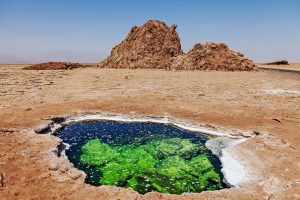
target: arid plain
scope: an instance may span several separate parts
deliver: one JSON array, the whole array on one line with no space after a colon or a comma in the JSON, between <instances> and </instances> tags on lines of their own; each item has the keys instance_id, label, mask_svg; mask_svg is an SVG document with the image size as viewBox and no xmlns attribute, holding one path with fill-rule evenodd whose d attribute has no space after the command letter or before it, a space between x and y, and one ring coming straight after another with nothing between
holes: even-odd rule
<instances>
[{"instance_id":1,"label":"arid plain","mask_svg":"<svg viewBox=\"0 0 300 200\"><path fill-rule=\"evenodd\" d=\"M27 65L0 65L0 199L89 199L93 198L104 199L300 199L300 81L299 64L289 66L294 72L286 72L260 69L249 72L222 72L149 70L145 69L102 69L95 67L66 70L21 70ZM84 174L73 167L66 159L57 157L55 152L60 140L56 136L36 134L31 131L48 123L50 116L71 115L89 113L122 114L136 116L165 116L190 123L206 126L218 130L222 130L245 137L246 141L233 148L231 153L245 168L246 176L238 187L216 191L196 194L171 195L156 193L149 193L141 195L131 189L126 189L106 186L96 187L84 183Z\"/></svg>"}]
</instances>

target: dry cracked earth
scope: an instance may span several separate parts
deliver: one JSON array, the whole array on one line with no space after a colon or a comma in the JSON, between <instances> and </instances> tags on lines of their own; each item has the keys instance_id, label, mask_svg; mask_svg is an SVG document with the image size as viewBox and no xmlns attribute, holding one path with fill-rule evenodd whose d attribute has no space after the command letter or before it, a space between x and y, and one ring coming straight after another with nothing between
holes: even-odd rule
<instances>
[{"instance_id":1,"label":"dry cracked earth","mask_svg":"<svg viewBox=\"0 0 300 200\"><path fill-rule=\"evenodd\" d=\"M183 71L111 69L90 68L69 70L55 70L33 71L21 70L25 65L0 65L0 199L153 199L292 199L300 199L300 74L274 71L232 72L217 72ZM130 115L135 116L167 116L194 124L202 124L248 137L246 141L230 150L231 154L244 166L247 174L238 187L216 191L196 194L170 195L153 192L141 195L131 189L126 189L107 186L96 187L84 183L85 175L73 167L65 158L55 156L60 139L50 135L43 135L35 134L32 130L48 123L51 116L80 114L89 112L95 112ZM256 135L251 134L255 130Z\"/></svg>"}]
</instances>

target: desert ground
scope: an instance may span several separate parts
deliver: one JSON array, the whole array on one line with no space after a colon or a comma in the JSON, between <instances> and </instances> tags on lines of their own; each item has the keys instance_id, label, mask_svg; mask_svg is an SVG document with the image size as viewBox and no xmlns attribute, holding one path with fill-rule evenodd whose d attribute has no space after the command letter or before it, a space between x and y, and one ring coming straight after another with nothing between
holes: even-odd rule
<instances>
[{"instance_id":1,"label":"desert ground","mask_svg":"<svg viewBox=\"0 0 300 200\"><path fill-rule=\"evenodd\" d=\"M251 72L181 71L113 69L100 69L95 67L69 70L21 70L27 65L0 65L0 199L154 199L300 199L300 74L293 71L300 71L300 64L288 65L291 72L259 69ZM35 134L32 130L48 123L51 116L70 115L93 112L139 116L167 116L193 124L198 124L212 127L217 130L222 130L246 137L246 141L233 148L231 154L245 167L246 176L238 187L211 192L207 191L198 194L168 195L154 192L141 195L131 189L127 189L107 186L96 187L84 183L84 174L76 169L65 159L57 156L55 152L60 141L56 136ZM278 67L285 70L285 66Z\"/></svg>"},{"instance_id":2,"label":"desert ground","mask_svg":"<svg viewBox=\"0 0 300 200\"><path fill-rule=\"evenodd\" d=\"M263 69L277 70L278 72L278 70L281 71L300 71L300 64L298 63L291 63L293 64L285 65L270 65L262 64L258 64L258 68L259 67Z\"/></svg>"}]
</instances>

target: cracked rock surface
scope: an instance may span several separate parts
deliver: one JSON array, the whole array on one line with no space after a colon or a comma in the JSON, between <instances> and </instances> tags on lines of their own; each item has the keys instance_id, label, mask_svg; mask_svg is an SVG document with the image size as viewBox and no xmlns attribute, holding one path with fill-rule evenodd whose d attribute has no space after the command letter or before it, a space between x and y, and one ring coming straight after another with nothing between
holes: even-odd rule
<instances>
[{"instance_id":1,"label":"cracked rock surface","mask_svg":"<svg viewBox=\"0 0 300 200\"><path fill-rule=\"evenodd\" d=\"M224 43L208 43L204 45L196 44L186 55L182 50L179 36L176 30L176 24L169 27L163 22L156 20L150 20L140 27L134 26L131 30L126 39L112 49L111 54L99 64L99 67L106 68L128 68L132 69L136 68L149 69L184 70L208 70L231 71L252 71L256 66L254 62L244 57L243 54L230 50Z\"/></svg>"}]
</instances>

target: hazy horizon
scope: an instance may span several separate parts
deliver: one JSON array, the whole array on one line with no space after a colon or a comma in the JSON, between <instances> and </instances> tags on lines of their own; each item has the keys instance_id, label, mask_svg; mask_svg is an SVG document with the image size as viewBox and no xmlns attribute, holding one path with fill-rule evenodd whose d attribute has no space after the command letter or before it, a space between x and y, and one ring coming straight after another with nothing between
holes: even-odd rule
<instances>
[{"instance_id":1,"label":"hazy horizon","mask_svg":"<svg viewBox=\"0 0 300 200\"><path fill-rule=\"evenodd\" d=\"M37 0L0 0L0 63L34 63L51 61L98 62L109 55L112 48L123 40L134 25L140 26L150 19L156 19L166 22L170 27L173 23L178 25L177 31L181 39L182 48L186 53L195 43L218 42L224 42L233 50L241 52L248 58L252 59L256 62L266 62L285 59L292 63L300 61L300 1L294 0L277 0L271 1L263 0L235 1L231 0L227 1L216 0L208 1L186 0L187 1L171 0L160 1L156 0L149 1L127 0L95 1L91 0L86 1L78 0L70 1L48 0L41 1Z\"/></svg>"}]
</instances>

